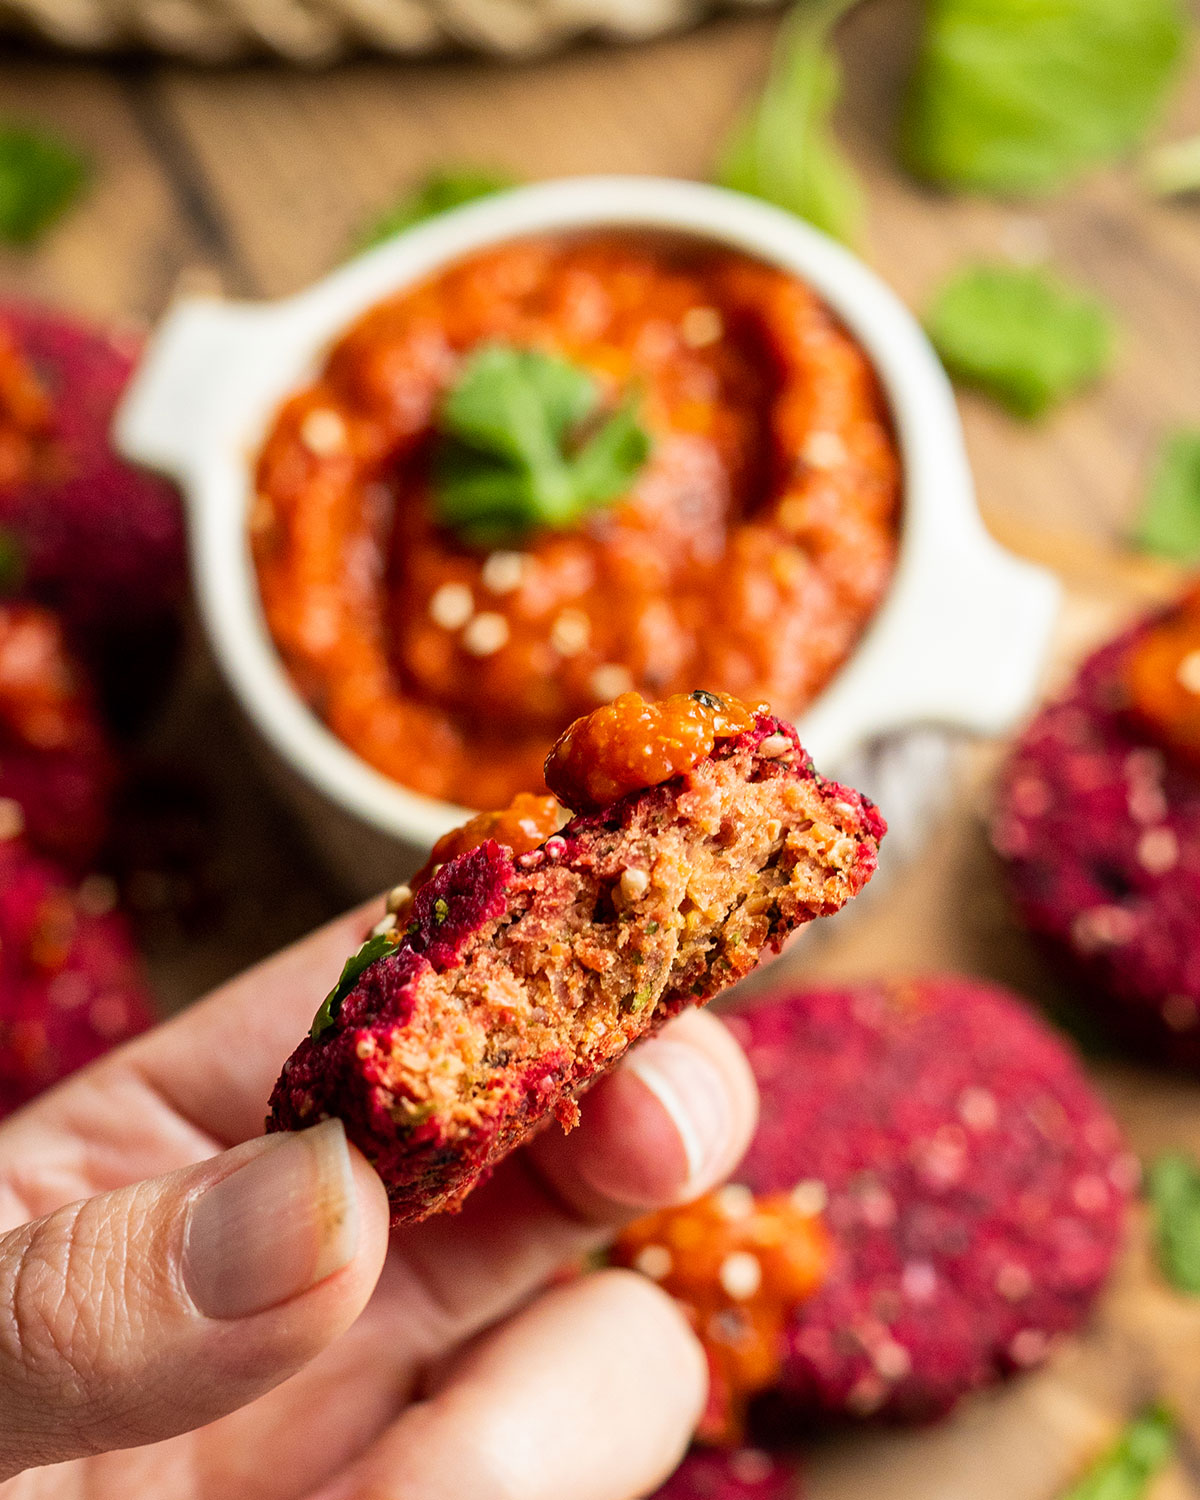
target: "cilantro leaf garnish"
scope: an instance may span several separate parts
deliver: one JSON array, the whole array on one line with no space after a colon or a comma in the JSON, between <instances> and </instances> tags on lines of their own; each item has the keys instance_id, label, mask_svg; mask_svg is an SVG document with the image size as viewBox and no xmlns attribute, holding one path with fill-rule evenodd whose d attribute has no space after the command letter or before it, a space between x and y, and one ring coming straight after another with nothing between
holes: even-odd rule
<instances>
[{"instance_id":1,"label":"cilantro leaf garnish","mask_svg":"<svg viewBox=\"0 0 1200 1500\"><path fill-rule=\"evenodd\" d=\"M1170 1457L1173 1445L1173 1424L1168 1414L1159 1407L1141 1414L1129 1423L1119 1440L1093 1467L1087 1474L1064 1495L1063 1500L1141 1500L1151 1479Z\"/></svg>"},{"instance_id":2,"label":"cilantro leaf garnish","mask_svg":"<svg viewBox=\"0 0 1200 1500\"><path fill-rule=\"evenodd\" d=\"M1163 442L1152 474L1148 491L1134 533L1134 541L1145 551L1187 563L1200 558L1200 429L1180 429L1168 435Z\"/></svg>"},{"instance_id":3,"label":"cilantro leaf garnish","mask_svg":"<svg viewBox=\"0 0 1200 1500\"><path fill-rule=\"evenodd\" d=\"M310 1037L316 1041L333 1028L346 998L362 974L375 962L393 952L400 940L400 933L394 930L372 936L345 963L337 982L325 999L317 1013L310 1029Z\"/></svg>"},{"instance_id":4,"label":"cilantro leaf garnish","mask_svg":"<svg viewBox=\"0 0 1200 1500\"><path fill-rule=\"evenodd\" d=\"M86 158L72 146L44 130L18 124L0 125L0 239L13 246L31 245L75 200L88 178L90 169Z\"/></svg>"},{"instance_id":5,"label":"cilantro leaf garnish","mask_svg":"<svg viewBox=\"0 0 1200 1500\"><path fill-rule=\"evenodd\" d=\"M488 196L516 185L516 178L493 169L464 166L433 172L374 221L358 239L357 249L369 248L415 225L452 209Z\"/></svg>"},{"instance_id":6,"label":"cilantro leaf garnish","mask_svg":"<svg viewBox=\"0 0 1200 1500\"><path fill-rule=\"evenodd\" d=\"M1153 1211L1155 1233L1159 1263L1168 1280L1180 1290L1200 1295L1200 1172L1190 1156L1179 1153L1171 1153L1159 1157L1149 1169L1146 1187Z\"/></svg>"},{"instance_id":7,"label":"cilantro leaf garnish","mask_svg":"<svg viewBox=\"0 0 1200 1500\"><path fill-rule=\"evenodd\" d=\"M1108 365L1113 339L1111 321L1103 305L1043 269L983 264L962 269L937 295L926 319L927 332L952 376L983 389L1020 417L1034 418L1098 377Z\"/></svg>"},{"instance_id":8,"label":"cilantro leaf garnish","mask_svg":"<svg viewBox=\"0 0 1200 1500\"><path fill-rule=\"evenodd\" d=\"M783 23L762 94L735 129L718 166L716 177L722 185L777 204L840 240L854 239L863 218L863 196L857 177L833 136L829 120L840 89L840 67L828 44L831 29L854 0L800 0Z\"/></svg>"},{"instance_id":9,"label":"cilantro leaf garnish","mask_svg":"<svg viewBox=\"0 0 1200 1500\"><path fill-rule=\"evenodd\" d=\"M439 410L438 425L442 440L435 465L434 516L471 545L491 545L520 537L535 527L567 528L578 523L588 512L625 494L649 454L650 442L630 399L605 418L599 419L600 391L592 376L555 355L493 343L473 352Z\"/></svg>"},{"instance_id":10,"label":"cilantro leaf garnish","mask_svg":"<svg viewBox=\"0 0 1200 1500\"><path fill-rule=\"evenodd\" d=\"M1049 193L1088 166L1117 158L1138 145L1157 118L1162 100L1182 57L1187 31L1181 0L1057 0L1048 4L1025 0L929 0L919 59L908 90L900 144L907 165L919 176L948 187L1005 194Z\"/></svg>"}]
</instances>

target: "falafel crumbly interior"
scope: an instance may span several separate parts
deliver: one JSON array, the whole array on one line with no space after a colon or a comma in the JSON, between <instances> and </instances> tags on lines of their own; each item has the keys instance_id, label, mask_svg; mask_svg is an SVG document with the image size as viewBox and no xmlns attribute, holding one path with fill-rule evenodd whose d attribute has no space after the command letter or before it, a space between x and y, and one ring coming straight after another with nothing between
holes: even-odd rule
<instances>
[{"instance_id":1,"label":"falafel crumbly interior","mask_svg":"<svg viewBox=\"0 0 1200 1500\"><path fill-rule=\"evenodd\" d=\"M474 1130L515 1094L535 1088L550 1067L571 1082L588 1078L685 1003L706 999L752 970L772 935L840 907L855 891L860 843L845 830L853 810L832 800L823 784L748 749L702 764L692 775L625 811L616 810L555 860L551 851L518 857L505 915L482 926L465 944L459 966L421 978L406 1024L373 1038L380 1078L392 1096L389 1111L400 1127L438 1116L449 1138Z\"/></svg>"}]
</instances>

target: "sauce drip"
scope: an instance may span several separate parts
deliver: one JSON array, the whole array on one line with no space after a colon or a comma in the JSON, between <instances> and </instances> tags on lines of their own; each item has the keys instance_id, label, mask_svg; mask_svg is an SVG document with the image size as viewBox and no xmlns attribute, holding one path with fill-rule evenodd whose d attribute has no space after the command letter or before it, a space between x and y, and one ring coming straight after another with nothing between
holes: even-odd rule
<instances>
[{"instance_id":1,"label":"sauce drip","mask_svg":"<svg viewBox=\"0 0 1200 1500\"><path fill-rule=\"evenodd\" d=\"M648 703L637 693L628 693L571 725L555 744L544 766L545 781L561 802L579 813L603 807L630 793L662 783L693 768L710 754L717 740L745 732L754 726L754 711L732 697L699 691Z\"/></svg>"},{"instance_id":2,"label":"sauce drip","mask_svg":"<svg viewBox=\"0 0 1200 1500\"><path fill-rule=\"evenodd\" d=\"M441 865L491 840L508 847L514 857L537 848L562 827L570 815L554 796L518 793L507 808L478 814L458 828L451 830L435 843L427 862L413 877L408 888L412 895L431 879Z\"/></svg>"}]
</instances>

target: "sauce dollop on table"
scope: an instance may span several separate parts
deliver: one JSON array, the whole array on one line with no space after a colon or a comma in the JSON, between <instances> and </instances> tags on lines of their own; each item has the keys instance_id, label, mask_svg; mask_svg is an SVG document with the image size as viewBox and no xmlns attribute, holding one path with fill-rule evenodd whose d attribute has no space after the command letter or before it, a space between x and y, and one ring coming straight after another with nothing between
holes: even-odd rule
<instances>
[{"instance_id":1,"label":"sauce dollop on table","mask_svg":"<svg viewBox=\"0 0 1200 1500\"><path fill-rule=\"evenodd\" d=\"M744 1185L732 1183L689 1204L660 1211L625 1227L610 1252L614 1263L639 1270L659 1283L684 1309L706 1352L710 1373L709 1399L698 1432L703 1441L728 1446L743 1442L746 1411L752 1398L776 1384L783 1368L787 1326L798 1307L818 1290L828 1274L833 1252L825 1222L793 1194L754 1196Z\"/></svg>"},{"instance_id":2,"label":"sauce dollop on table","mask_svg":"<svg viewBox=\"0 0 1200 1500\"><path fill-rule=\"evenodd\" d=\"M341 740L387 775L425 794L483 808L543 787L542 764L557 735L574 719L634 689L656 699L702 686L797 715L843 662L886 589L894 560L901 474L886 407L868 358L809 288L785 272L705 241L615 233L518 241L471 257L370 310L334 346L319 377L280 410L259 459L249 530L270 633L299 689ZM590 373L611 406L632 396L653 445L628 494L568 529L537 529L491 550L469 545L434 519L437 410L470 352L493 342L551 352Z\"/></svg>"}]
</instances>

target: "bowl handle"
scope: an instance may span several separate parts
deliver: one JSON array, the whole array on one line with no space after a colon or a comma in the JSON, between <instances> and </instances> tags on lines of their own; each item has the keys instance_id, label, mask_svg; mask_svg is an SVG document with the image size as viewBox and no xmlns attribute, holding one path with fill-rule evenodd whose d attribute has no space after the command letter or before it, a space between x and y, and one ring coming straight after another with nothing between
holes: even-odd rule
<instances>
[{"instance_id":1,"label":"bowl handle","mask_svg":"<svg viewBox=\"0 0 1200 1500\"><path fill-rule=\"evenodd\" d=\"M118 407L112 429L114 445L125 458L185 481L202 455L210 449L215 419L228 408L230 379L241 368L243 349L256 337L255 328L262 311L251 306L232 305L211 297L191 297L175 302L155 329Z\"/></svg>"},{"instance_id":2,"label":"bowl handle","mask_svg":"<svg viewBox=\"0 0 1200 1500\"><path fill-rule=\"evenodd\" d=\"M984 735L1004 734L1029 711L1035 701L1061 597L1060 581L1043 568L1013 556L992 539L974 513L965 513L953 525L940 516L937 531L908 561L908 577L897 579L893 597L885 602L851 664L801 719L802 740L817 759L833 766L872 738L924 722Z\"/></svg>"},{"instance_id":3,"label":"bowl handle","mask_svg":"<svg viewBox=\"0 0 1200 1500\"><path fill-rule=\"evenodd\" d=\"M916 694L925 718L984 735L1005 733L1028 712L1036 697L1062 595L1062 585L1053 574L1006 551L981 527L967 547L941 559L941 608L930 616L918 647L925 661Z\"/></svg>"}]
</instances>

